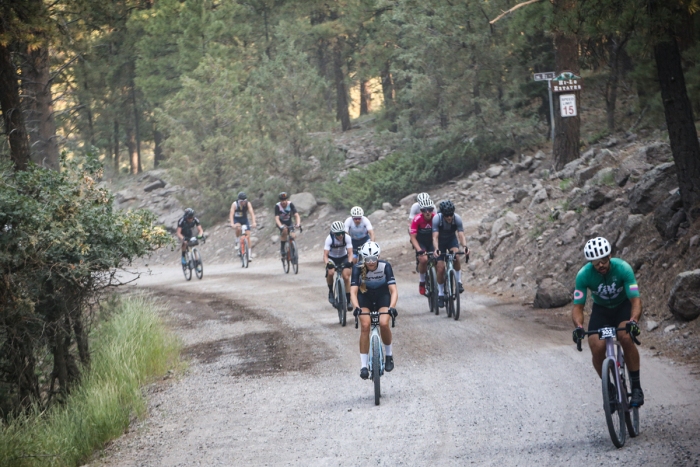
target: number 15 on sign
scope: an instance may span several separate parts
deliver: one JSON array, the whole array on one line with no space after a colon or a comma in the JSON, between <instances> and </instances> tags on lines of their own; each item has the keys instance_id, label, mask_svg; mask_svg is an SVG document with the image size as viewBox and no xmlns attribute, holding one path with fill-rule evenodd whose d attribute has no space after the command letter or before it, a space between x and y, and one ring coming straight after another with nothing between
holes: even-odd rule
<instances>
[{"instance_id":1,"label":"number 15 on sign","mask_svg":"<svg viewBox=\"0 0 700 467\"><path fill-rule=\"evenodd\" d=\"M577 115L576 94L563 94L558 97L560 97L560 111L561 117L573 117Z\"/></svg>"}]
</instances>

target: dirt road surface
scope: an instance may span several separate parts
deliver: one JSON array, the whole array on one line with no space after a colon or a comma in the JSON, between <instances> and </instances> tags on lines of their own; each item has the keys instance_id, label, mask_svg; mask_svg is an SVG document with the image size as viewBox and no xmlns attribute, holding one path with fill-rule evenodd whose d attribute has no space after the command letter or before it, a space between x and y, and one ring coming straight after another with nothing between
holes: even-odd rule
<instances>
[{"instance_id":1,"label":"dirt road surface","mask_svg":"<svg viewBox=\"0 0 700 467\"><path fill-rule=\"evenodd\" d=\"M600 381L591 366L588 348L579 354L572 342L569 318L551 315L468 291L464 295L460 321L428 313L426 299L417 294L417 279L406 260L401 268L395 266L400 297L394 339L395 370L383 377L381 406L374 406L372 382L360 380L359 335L350 318L347 328L339 326L335 310L328 304L319 254L303 253L299 274L284 274L278 261L257 259L245 270L238 264L205 266L205 279L186 282L177 266L154 270L140 279L134 287L162 298L170 321L182 339L190 365L182 376L149 386L148 418L134 423L128 433L111 444L91 466L354 465L493 465L497 466L602 465L698 465L700 461L700 392L694 370L653 355L642 346L642 382L647 402L641 410L641 435L617 450L609 439L602 406Z\"/></svg>"}]
</instances>

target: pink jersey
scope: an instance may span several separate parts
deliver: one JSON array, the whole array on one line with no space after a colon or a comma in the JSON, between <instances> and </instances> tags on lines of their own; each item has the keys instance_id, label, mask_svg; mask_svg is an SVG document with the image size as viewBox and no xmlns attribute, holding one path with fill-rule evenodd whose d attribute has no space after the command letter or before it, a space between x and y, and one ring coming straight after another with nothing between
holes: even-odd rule
<instances>
[{"instance_id":1,"label":"pink jersey","mask_svg":"<svg viewBox=\"0 0 700 467\"><path fill-rule=\"evenodd\" d=\"M426 220L422 212L414 217L411 223L410 230L409 229L410 234L415 234L419 236L432 236L432 219L436 213L432 212L428 220Z\"/></svg>"}]
</instances>

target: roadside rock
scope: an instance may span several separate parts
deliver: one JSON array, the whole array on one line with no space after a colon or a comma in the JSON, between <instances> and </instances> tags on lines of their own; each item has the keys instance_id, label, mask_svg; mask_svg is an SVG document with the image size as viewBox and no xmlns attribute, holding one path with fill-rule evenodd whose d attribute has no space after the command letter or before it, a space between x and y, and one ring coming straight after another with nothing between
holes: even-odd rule
<instances>
[{"instance_id":1,"label":"roadside rock","mask_svg":"<svg viewBox=\"0 0 700 467\"><path fill-rule=\"evenodd\" d=\"M545 278L538 286L533 304L534 307L539 308L555 308L563 306L567 304L571 301L571 293L566 287L559 282L551 278Z\"/></svg>"},{"instance_id":2,"label":"roadside rock","mask_svg":"<svg viewBox=\"0 0 700 467\"><path fill-rule=\"evenodd\" d=\"M700 317L700 269L695 270L683 272L677 276L669 295L668 305L670 310L675 317L689 321Z\"/></svg>"},{"instance_id":3,"label":"roadside rock","mask_svg":"<svg viewBox=\"0 0 700 467\"><path fill-rule=\"evenodd\" d=\"M629 210L634 214L646 214L651 212L667 197L669 192L677 187L676 168L674 163L664 163L647 172L631 190L629 196Z\"/></svg>"},{"instance_id":4,"label":"roadside rock","mask_svg":"<svg viewBox=\"0 0 700 467\"><path fill-rule=\"evenodd\" d=\"M630 245L633 241L633 235L638 228L642 224L644 215L639 214L630 214L627 218L626 222L621 235L616 244L616 248L621 251L624 248Z\"/></svg>"},{"instance_id":5,"label":"roadside rock","mask_svg":"<svg viewBox=\"0 0 700 467\"><path fill-rule=\"evenodd\" d=\"M528 191L522 188L517 188L513 194L513 200L515 203L519 203L525 198L528 196Z\"/></svg>"},{"instance_id":6,"label":"roadside rock","mask_svg":"<svg viewBox=\"0 0 700 467\"><path fill-rule=\"evenodd\" d=\"M116 193L115 197L117 202L121 204L129 201L138 200L138 198L136 194L127 189L120 191Z\"/></svg>"},{"instance_id":7,"label":"roadside rock","mask_svg":"<svg viewBox=\"0 0 700 467\"><path fill-rule=\"evenodd\" d=\"M669 144L662 142L656 142L640 149L640 152L644 155L647 162L653 165L656 165L672 161L673 159L672 152Z\"/></svg>"},{"instance_id":8,"label":"roadside rock","mask_svg":"<svg viewBox=\"0 0 700 467\"><path fill-rule=\"evenodd\" d=\"M157 180L145 186L144 189L145 192L150 192L159 188L163 188L166 186L166 182L160 179L157 179Z\"/></svg>"},{"instance_id":9,"label":"roadside rock","mask_svg":"<svg viewBox=\"0 0 700 467\"><path fill-rule=\"evenodd\" d=\"M679 226L685 219L685 212L681 209L683 205L680 194L677 190L662 202L654 211L654 225L657 230L663 239L668 240L675 238Z\"/></svg>"},{"instance_id":10,"label":"roadside rock","mask_svg":"<svg viewBox=\"0 0 700 467\"><path fill-rule=\"evenodd\" d=\"M642 176L653 168L653 165L649 164L640 154L635 154L623 160L619 166L615 173L615 183L621 187L625 185L629 182L636 183Z\"/></svg>"},{"instance_id":11,"label":"roadside rock","mask_svg":"<svg viewBox=\"0 0 700 467\"><path fill-rule=\"evenodd\" d=\"M566 245L569 244L575 240L578 235L577 230L573 227L568 228L560 238L562 244Z\"/></svg>"},{"instance_id":12,"label":"roadside rock","mask_svg":"<svg viewBox=\"0 0 700 467\"><path fill-rule=\"evenodd\" d=\"M524 171L529 169L532 165L534 160L532 156L527 156L520 162L514 165L514 169L517 171Z\"/></svg>"},{"instance_id":13,"label":"roadside rock","mask_svg":"<svg viewBox=\"0 0 700 467\"><path fill-rule=\"evenodd\" d=\"M388 214L385 210L380 209L375 211L371 214L367 216L371 223L374 224L386 218Z\"/></svg>"},{"instance_id":14,"label":"roadside rock","mask_svg":"<svg viewBox=\"0 0 700 467\"><path fill-rule=\"evenodd\" d=\"M485 171L485 175L490 178L495 178L502 174L503 168L503 167L499 165L500 166L493 166L488 169Z\"/></svg>"},{"instance_id":15,"label":"roadside rock","mask_svg":"<svg viewBox=\"0 0 700 467\"><path fill-rule=\"evenodd\" d=\"M541 204L543 202L548 199L548 197L546 189L542 188L536 192L531 201L528 209L530 209L534 208L537 204Z\"/></svg>"},{"instance_id":16,"label":"roadside rock","mask_svg":"<svg viewBox=\"0 0 700 467\"><path fill-rule=\"evenodd\" d=\"M312 213L318 204L313 194L308 192L299 193L293 194L290 198L300 215L307 216Z\"/></svg>"},{"instance_id":17,"label":"roadside rock","mask_svg":"<svg viewBox=\"0 0 700 467\"><path fill-rule=\"evenodd\" d=\"M659 324L657 321L649 320L647 323L646 328L647 332L650 332L658 328Z\"/></svg>"},{"instance_id":18,"label":"roadside rock","mask_svg":"<svg viewBox=\"0 0 700 467\"><path fill-rule=\"evenodd\" d=\"M388 202L384 202L383 204L382 202L382 209L388 212L390 212L393 208L393 206L389 203Z\"/></svg>"},{"instance_id":19,"label":"roadside rock","mask_svg":"<svg viewBox=\"0 0 700 467\"><path fill-rule=\"evenodd\" d=\"M592 210L597 209L603 205L609 200L604 190L597 186L593 186L585 192L583 199L583 204Z\"/></svg>"}]
</instances>

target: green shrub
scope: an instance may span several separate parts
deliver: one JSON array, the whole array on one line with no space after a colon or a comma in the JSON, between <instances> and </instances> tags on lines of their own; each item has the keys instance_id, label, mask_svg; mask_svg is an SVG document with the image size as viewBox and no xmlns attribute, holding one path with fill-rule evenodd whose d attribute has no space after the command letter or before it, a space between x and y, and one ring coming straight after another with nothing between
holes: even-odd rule
<instances>
[{"instance_id":1,"label":"green shrub","mask_svg":"<svg viewBox=\"0 0 700 467\"><path fill-rule=\"evenodd\" d=\"M572 188L574 184L572 179L568 178L564 178L566 179L561 180L559 184L559 188L563 191L568 191Z\"/></svg>"},{"instance_id":2,"label":"green shrub","mask_svg":"<svg viewBox=\"0 0 700 467\"><path fill-rule=\"evenodd\" d=\"M134 415L144 415L146 406L140 388L155 376L163 374L176 363L180 345L176 338L166 329L153 302L141 297L132 297L122 301L108 313L109 319L101 323L90 336L93 347L93 357L90 369L67 398L64 405L56 405L44 413L35 405L33 411L17 416L0 428L0 465L10 467L39 466L78 466L106 442L121 435Z\"/></svg>"}]
</instances>

